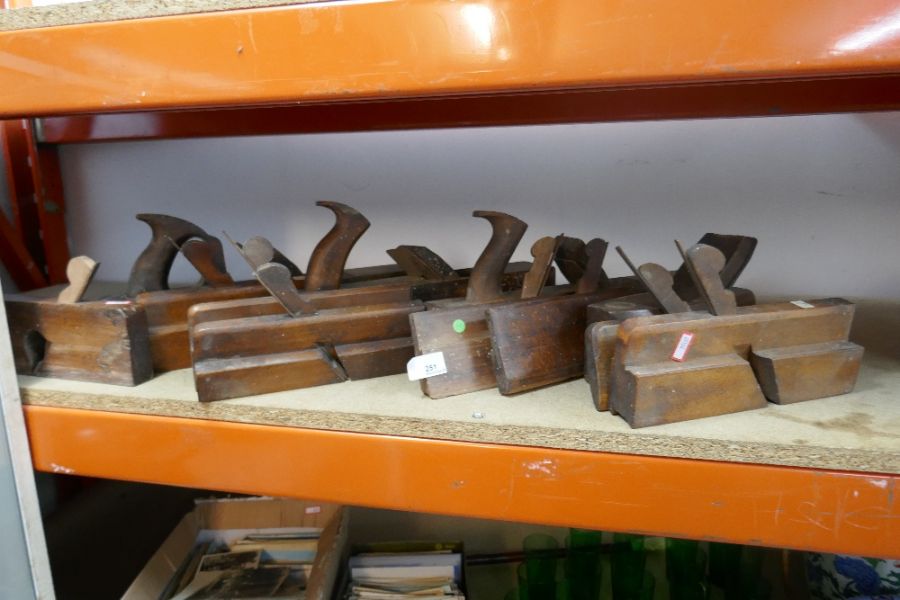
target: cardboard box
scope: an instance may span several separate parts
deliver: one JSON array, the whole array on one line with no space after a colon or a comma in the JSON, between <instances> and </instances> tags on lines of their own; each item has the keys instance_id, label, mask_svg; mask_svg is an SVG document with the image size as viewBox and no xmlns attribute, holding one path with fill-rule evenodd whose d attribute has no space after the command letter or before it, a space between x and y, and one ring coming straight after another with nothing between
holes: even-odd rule
<instances>
[{"instance_id":1,"label":"cardboard box","mask_svg":"<svg viewBox=\"0 0 900 600\"><path fill-rule=\"evenodd\" d=\"M201 530L260 529L284 527L318 527L323 529L306 592L307 600L330 600L343 559L348 529L349 512L341 505L286 499L264 498L197 500L195 509L185 516L147 563L123 596L123 600L156 600L192 548Z\"/></svg>"}]
</instances>

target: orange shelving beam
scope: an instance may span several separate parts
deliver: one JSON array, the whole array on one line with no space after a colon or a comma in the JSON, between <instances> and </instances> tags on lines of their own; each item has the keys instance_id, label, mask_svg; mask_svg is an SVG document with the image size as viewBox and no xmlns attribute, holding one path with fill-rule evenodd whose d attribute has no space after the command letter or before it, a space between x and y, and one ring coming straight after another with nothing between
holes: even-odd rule
<instances>
[{"instance_id":1,"label":"orange shelving beam","mask_svg":"<svg viewBox=\"0 0 900 600\"><path fill-rule=\"evenodd\" d=\"M358 505L565 526L574 526L760 545L900 558L900 476L826 471L808 469L398 437L35 406L24 407L34 463L39 470L246 493L307 498Z\"/></svg>"},{"instance_id":2,"label":"orange shelving beam","mask_svg":"<svg viewBox=\"0 0 900 600\"><path fill-rule=\"evenodd\" d=\"M664 0L657 2L542 1L494 0L447 2L440 0L348 1L0 32L0 117L237 106L253 106L479 95L488 96L697 85L884 78L888 86L882 93L872 89L868 101L871 106L894 107L898 101L895 77L900 71L900 8L895 0L851 2L844 0L762 0L739 4L709 0ZM778 115L781 102L798 103L795 93L815 94L815 90L786 86L766 102L765 110ZM556 111L566 111L563 97Z\"/></svg>"}]
</instances>

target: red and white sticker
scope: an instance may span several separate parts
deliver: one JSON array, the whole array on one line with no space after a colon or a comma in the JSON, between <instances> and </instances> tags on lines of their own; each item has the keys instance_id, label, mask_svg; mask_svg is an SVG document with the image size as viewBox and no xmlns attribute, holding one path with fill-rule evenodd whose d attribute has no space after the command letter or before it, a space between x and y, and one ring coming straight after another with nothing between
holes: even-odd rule
<instances>
[{"instance_id":1,"label":"red and white sticker","mask_svg":"<svg viewBox=\"0 0 900 600\"><path fill-rule=\"evenodd\" d=\"M683 362L693 342L695 334L688 332L683 332L672 353L671 358L673 361Z\"/></svg>"}]
</instances>

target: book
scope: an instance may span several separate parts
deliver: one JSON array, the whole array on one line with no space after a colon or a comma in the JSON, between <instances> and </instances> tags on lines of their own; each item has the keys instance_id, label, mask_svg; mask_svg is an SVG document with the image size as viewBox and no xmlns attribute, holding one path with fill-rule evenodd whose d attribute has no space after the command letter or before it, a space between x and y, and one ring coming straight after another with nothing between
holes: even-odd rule
<instances>
[{"instance_id":1,"label":"book","mask_svg":"<svg viewBox=\"0 0 900 600\"><path fill-rule=\"evenodd\" d=\"M351 557L348 564L351 581L345 595L345 600L424 600L454 598L464 599L465 595L461 590L463 561L461 544L453 544L412 542L399 543L372 544L357 549L364 551Z\"/></svg>"},{"instance_id":2,"label":"book","mask_svg":"<svg viewBox=\"0 0 900 600\"><path fill-rule=\"evenodd\" d=\"M451 565L436 565L434 566L387 566L355 567L351 568L351 577L355 580L384 578L417 580L435 578L443 578L455 581L455 568Z\"/></svg>"}]
</instances>

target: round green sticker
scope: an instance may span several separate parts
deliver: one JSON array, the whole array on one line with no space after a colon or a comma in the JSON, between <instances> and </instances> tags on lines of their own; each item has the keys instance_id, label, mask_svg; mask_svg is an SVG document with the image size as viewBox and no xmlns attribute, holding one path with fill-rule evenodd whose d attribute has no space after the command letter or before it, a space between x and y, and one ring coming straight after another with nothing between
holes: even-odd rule
<instances>
[{"instance_id":1,"label":"round green sticker","mask_svg":"<svg viewBox=\"0 0 900 600\"><path fill-rule=\"evenodd\" d=\"M461 319L457 319L453 321L452 326L453 330L457 333L463 333L466 328L466 323Z\"/></svg>"}]
</instances>

